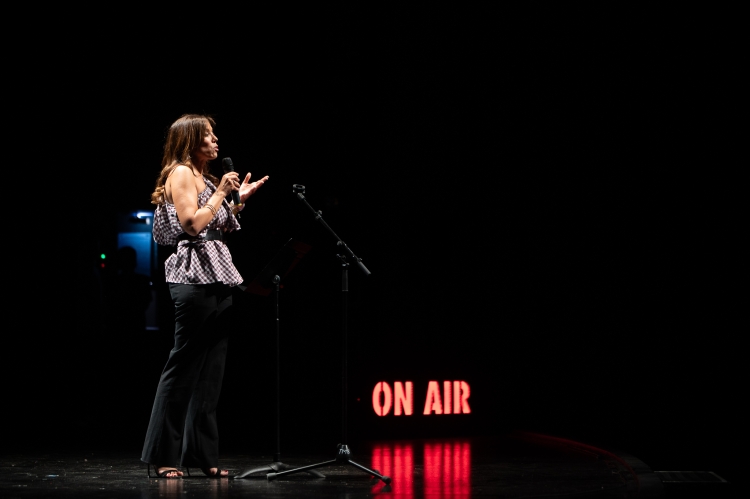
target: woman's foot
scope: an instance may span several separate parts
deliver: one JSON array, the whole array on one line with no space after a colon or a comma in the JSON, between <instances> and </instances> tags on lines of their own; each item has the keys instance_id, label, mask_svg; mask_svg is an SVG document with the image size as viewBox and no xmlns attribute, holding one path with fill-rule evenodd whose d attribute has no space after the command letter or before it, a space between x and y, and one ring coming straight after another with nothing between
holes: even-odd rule
<instances>
[{"instance_id":1,"label":"woman's foot","mask_svg":"<svg viewBox=\"0 0 750 499\"><path fill-rule=\"evenodd\" d=\"M158 477L163 478L179 478L183 476L183 472L173 467L166 466L162 467L155 466L154 468L156 473Z\"/></svg>"},{"instance_id":2,"label":"woman's foot","mask_svg":"<svg viewBox=\"0 0 750 499\"><path fill-rule=\"evenodd\" d=\"M222 470L217 469L219 468L210 468L206 469L201 469L202 472L206 475L210 477L228 477L229 475L229 471L224 469Z\"/></svg>"}]
</instances>

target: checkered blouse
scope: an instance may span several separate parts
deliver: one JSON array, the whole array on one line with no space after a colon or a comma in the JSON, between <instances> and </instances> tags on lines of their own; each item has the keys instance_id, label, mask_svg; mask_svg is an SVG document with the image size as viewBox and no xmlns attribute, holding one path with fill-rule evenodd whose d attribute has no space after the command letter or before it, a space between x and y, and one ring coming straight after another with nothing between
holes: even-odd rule
<instances>
[{"instance_id":1,"label":"checkered blouse","mask_svg":"<svg viewBox=\"0 0 750 499\"><path fill-rule=\"evenodd\" d=\"M207 284L215 282L222 282L230 286L235 286L244 280L233 264L230 252L224 242L217 240L204 240L200 241L178 240L179 236L184 232L178 219L175 205L166 202L155 209L154 222L152 233L157 244L169 246L177 246L176 250L165 262L165 272L166 282L188 284ZM210 223L198 236L204 236L209 229L224 229L230 232L240 229L240 224L231 212L231 207L225 200ZM204 206L217 188L205 177L206 189L198 197L198 206Z\"/></svg>"}]
</instances>

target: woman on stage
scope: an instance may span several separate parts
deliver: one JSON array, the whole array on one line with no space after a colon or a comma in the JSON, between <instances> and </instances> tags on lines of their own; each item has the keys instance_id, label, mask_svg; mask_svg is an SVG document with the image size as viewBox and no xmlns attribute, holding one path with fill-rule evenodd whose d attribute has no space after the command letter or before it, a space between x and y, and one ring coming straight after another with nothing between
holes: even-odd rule
<instances>
[{"instance_id":1,"label":"woman on stage","mask_svg":"<svg viewBox=\"0 0 750 499\"><path fill-rule=\"evenodd\" d=\"M268 180L268 175L252 183L249 172L241 182L237 172L228 171L219 179L210 173L209 163L218 157L218 139L213 130L215 122L211 116L187 114L177 119L168 129L161 167L150 201L156 205L153 230L154 240L161 245L177 247L165 262L165 276L174 305L175 320L174 343L158 383L141 458L160 478L180 479L184 473L178 468L199 468L206 476L216 478L229 477L229 471L218 469L218 436L216 412L224 373L233 288L243 280L233 263L225 238L228 233L241 229L236 215L244 209L247 199ZM231 201L233 191L239 192L240 203L236 205Z\"/></svg>"}]
</instances>

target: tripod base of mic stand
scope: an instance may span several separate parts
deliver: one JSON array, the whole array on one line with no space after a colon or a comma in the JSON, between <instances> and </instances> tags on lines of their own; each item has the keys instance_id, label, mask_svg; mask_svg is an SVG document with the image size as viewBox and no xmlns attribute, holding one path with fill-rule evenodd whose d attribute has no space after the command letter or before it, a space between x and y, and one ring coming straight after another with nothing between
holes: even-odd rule
<instances>
[{"instance_id":1,"label":"tripod base of mic stand","mask_svg":"<svg viewBox=\"0 0 750 499\"><path fill-rule=\"evenodd\" d=\"M246 470L245 470L240 473L233 476L232 478L235 479L252 478L252 475L258 473L268 474L286 470L295 469L291 466L280 462L275 462ZM319 478L325 478L325 475L315 470L308 470L309 474Z\"/></svg>"},{"instance_id":2,"label":"tripod base of mic stand","mask_svg":"<svg viewBox=\"0 0 750 499\"><path fill-rule=\"evenodd\" d=\"M338 444L338 453L335 459L315 464L277 472L268 473L266 476L269 481L282 476L300 472L313 472L317 468L333 465L339 463L349 464L381 480L387 485L391 483L391 478L381 474L379 471L370 469L362 465L350 460L350 451L347 445L343 444Z\"/></svg>"}]
</instances>

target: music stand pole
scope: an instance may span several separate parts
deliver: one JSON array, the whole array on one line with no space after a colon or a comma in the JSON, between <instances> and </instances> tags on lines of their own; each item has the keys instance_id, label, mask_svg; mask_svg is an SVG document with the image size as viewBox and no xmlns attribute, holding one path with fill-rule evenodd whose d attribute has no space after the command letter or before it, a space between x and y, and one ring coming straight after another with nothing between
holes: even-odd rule
<instances>
[{"instance_id":1,"label":"music stand pole","mask_svg":"<svg viewBox=\"0 0 750 499\"><path fill-rule=\"evenodd\" d=\"M391 478L382 474L378 471L366 467L350 459L351 453L347 443L347 344L348 281L348 263L344 254L336 255L342 262L343 341L342 350L342 443L337 444L337 453L335 459L273 473L269 473L265 476L270 481L279 477L300 472L310 472L322 467L338 464L347 464L355 467L381 480L388 486L391 482ZM367 276L371 273L361 262L361 259L356 257L349 247L338 237L322 218L322 212L314 210L306 200L304 196L305 186L296 183L293 188L298 198L307 205L315 215L315 219L325 226L328 230L338 241L337 245L343 248L357 263L360 268Z\"/></svg>"},{"instance_id":2,"label":"music stand pole","mask_svg":"<svg viewBox=\"0 0 750 499\"><path fill-rule=\"evenodd\" d=\"M270 275L274 274L270 280L274 287L275 301L276 362L276 449L272 463L245 470L233 476L233 480L247 478L256 473L291 469L292 467L280 461L280 333L279 300L281 277L273 272L283 271L287 275L310 248L306 245L290 239L277 253L250 285L241 287L246 292L266 296L268 292L268 279ZM311 469L308 474L324 479L325 475Z\"/></svg>"}]
</instances>

